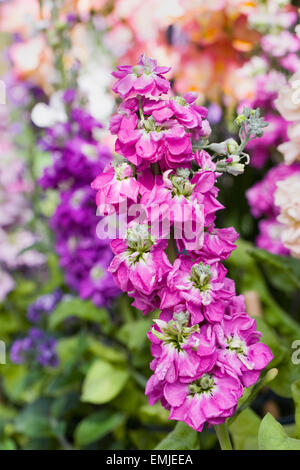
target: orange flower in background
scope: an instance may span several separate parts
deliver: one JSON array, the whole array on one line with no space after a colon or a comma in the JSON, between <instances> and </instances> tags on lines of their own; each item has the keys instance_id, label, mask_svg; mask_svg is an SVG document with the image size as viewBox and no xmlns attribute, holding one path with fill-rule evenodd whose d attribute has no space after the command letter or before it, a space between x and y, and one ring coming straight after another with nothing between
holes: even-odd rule
<instances>
[{"instance_id":1,"label":"orange flower in background","mask_svg":"<svg viewBox=\"0 0 300 470\"><path fill-rule=\"evenodd\" d=\"M208 2L191 0L182 3L186 8L184 15L174 24L179 26L188 42L183 42L182 47L179 40L178 47L182 49L182 62L176 73L176 88L180 92L187 86L189 90L193 90L202 96L215 101L220 101L224 94L227 105L241 99L242 87L236 87L236 73L249 57L249 54L259 42L260 37L259 33L249 28L248 23L248 15L255 9L256 3L237 0L218 0L214 2Z\"/></svg>"},{"instance_id":2,"label":"orange flower in background","mask_svg":"<svg viewBox=\"0 0 300 470\"><path fill-rule=\"evenodd\" d=\"M65 0L60 10L60 14L62 18L63 17L70 13L77 14L80 16L87 15L92 11L98 12L107 9L109 12L113 5L113 0Z\"/></svg>"}]
</instances>

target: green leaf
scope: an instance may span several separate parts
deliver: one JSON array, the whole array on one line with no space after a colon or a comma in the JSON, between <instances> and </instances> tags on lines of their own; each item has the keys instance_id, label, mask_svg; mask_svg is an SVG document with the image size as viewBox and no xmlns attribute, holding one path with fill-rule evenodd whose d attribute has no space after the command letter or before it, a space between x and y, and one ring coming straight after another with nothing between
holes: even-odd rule
<instances>
[{"instance_id":1,"label":"green leaf","mask_svg":"<svg viewBox=\"0 0 300 470\"><path fill-rule=\"evenodd\" d=\"M15 365L9 363L1 367L1 373L3 382L3 388L8 397L14 401L20 401L31 402L36 399L40 392L40 388L42 376L38 371L32 370L31 373L25 365Z\"/></svg>"},{"instance_id":2,"label":"green leaf","mask_svg":"<svg viewBox=\"0 0 300 470\"><path fill-rule=\"evenodd\" d=\"M272 390L279 395L284 397L291 398L292 396L292 385L299 377L299 366L292 363L291 357L291 353L287 352L284 357L280 362L278 366L278 374L275 378L269 385ZM273 361L277 359L275 358Z\"/></svg>"},{"instance_id":3,"label":"green leaf","mask_svg":"<svg viewBox=\"0 0 300 470\"><path fill-rule=\"evenodd\" d=\"M49 418L50 401L46 399L40 399L25 407L21 412L15 419L15 427L17 432L24 434L29 437L34 438L41 438L48 437L52 435L52 431Z\"/></svg>"},{"instance_id":4,"label":"green leaf","mask_svg":"<svg viewBox=\"0 0 300 470\"><path fill-rule=\"evenodd\" d=\"M75 442L77 446L81 447L85 446L102 438L106 435L111 432L117 427L123 423L124 419L124 415L120 413L114 413L106 409L107 410L102 410L89 416L83 420L79 423L75 430Z\"/></svg>"},{"instance_id":5,"label":"green leaf","mask_svg":"<svg viewBox=\"0 0 300 470\"><path fill-rule=\"evenodd\" d=\"M258 450L258 433L261 421L257 414L249 408L247 408L239 414L229 428L231 434L233 439L234 447L237 450Z\"/></svg>"},{"instance_id":6,"label":"green leaf","mask_svg":"<svg viewBox=\"0 0 300 470\"><path fill-rule=\"evenodd\" d=\"M260 450L300 450L300 440L289 437L282 426L279 424L269 412L263 419L261 423L258 435L258 442Z\"/></svg>"},{"instance_id":7,"label":"green leaf","mask_svg":"<svg viewBox=\"0 0 300 470\"><path fill-rule=\"evenodd\" d=\"M200 450L199 438L198 433L183 422L178 422L175 427L173 431L168 434L156 447L155 450Z\"/></svg>"},{"instance_id":8,"label":"green leaf","mask_svg":"<svg viewBox=\"0 0 300 470\"><path fill-rule=\"evenodd\" d=\"M291 340L300 338L300 325L275 302L270 293L263 276L254 258L248 253L254 248L252 244L241 240L237 243L237 248L226 262L230 269L230 276L237 280L239 284L239 288L242 293L249 291L256 291L262 304L263 317L267 324L278 331L280 335L287 337Z\"/></svg>"},{"instance_id":9,"label":"green leaf","mask_svg":"<svg viewBox=\"0 0 300 470\"><path fill-rule=\"evenodd\" d=\"M295 405L295 413L296 429L296 433L298 438L300 438L300 380L298 380L292 384L292 394Z\"/></svg>"},{"instance_id":10,"label":"green leaf","mask_svg":"<svg viewBox=\"0 0 300 470\"><path fill-rule=\"evenodd\" d=\"M114 347L109 346L91 336L88 339L88 347L92 354L110 362L122 363L127 361L127 357L124 351L119 351L121 350Z\"/></svg>"},{"instance_id":11,"label":"green leaf","mask_svg":"<svg viewBox=\"0 0 300 470\"><path fill-rule=\"evenodd\" d=\"M137 321L125 323L119 331L117 335L118 339L128 346L131 351L136 352L141 351L147 342L147 333L151 327L152 321L150 318L144 318Z\"/></svg>"},{"instance_id":12,"label":"green leaf","mask_svg":"<svg viewBox=\"0 0 300 470\"><path fill-rule=\"evenodd\" d=\"M16 444L12 439L6 438L5 439L0 441L0 450L15 450L17 449L17 445Z\"/></svg>"},{"instance_id":13,"label":"green leaf","mask_svg":"<svg viewBox=\"0 0 300 470\"><path fill-rule=\"evenodd\" d=\"M57 419L59 419L67 415L70 411L74 410L78 407L79 403L79 395L76 391L71 391L71 392L61 395L57 398L54 401L51 407L51 415L55 417Z\"/></svg>"},{"instance_id":14,"label":"green leaf","mask_svg":"<svg viewBox=\"0 0 300 470\"><path fill-rule=\"evenodd\" d=\"M109 317L107 310L98 308L89 301L87 301L80 299L75 298L73 299L60 302L49 318L49 326L51 329L55 329L63 323L67 319L71 317L76 317L79 319L86 321L90 321L95 323L99 323L104 332L108 331L110 322Z\"/></svg>"},{"instance_id":15,"label":"green leaf","mask_svg":"<svg viewBox=\"0 0 300 470\"><path fill-rule=\"evenodd\" d=\"M130 430L128 434L133 443L133 446L139 450L151 450L157 446L159 442L163 439L165 433L161 431L152 430L140 428L136 429Z\"/></svg>"},{"instance_id":16,"label":"green leaf","mask_svg":"<svg viewBox=\"0 0 300 470\"><path fill-rule=\"evenodd\" d=\"M119 367L102 360L96 360L89 369L84 381L83 386L81 399L82 401L97 404L101 404L109 402L118 395L125 385L129 377L129 373L127 369Z\"/></svg>"},{"instance_id":17,"label":"green leaf","mask_svg":"<svg viewBox=\"0 0 300 470\"><path fill-rule=\"evenodd\" d=\"M267 276L270 283L279 290L289 293L293 292L298 289L300 289L300 261L294 258L276 255L264 250L256 248L251 248L249 251L250 255L256 259Z\"/></svg>"},{"instance_id":18,"label":"green leaf","mask_svg":"<svg viewBox=\"0 0 300 470\"><path fill-rule=\"evenodd\" d=\"M146 404L140 407L139 412L139 417L142 423L149 424L163 424L165 425L169 423L169 412L158 402L154 405L152 405Z\"/></svg>"}]
</instances>

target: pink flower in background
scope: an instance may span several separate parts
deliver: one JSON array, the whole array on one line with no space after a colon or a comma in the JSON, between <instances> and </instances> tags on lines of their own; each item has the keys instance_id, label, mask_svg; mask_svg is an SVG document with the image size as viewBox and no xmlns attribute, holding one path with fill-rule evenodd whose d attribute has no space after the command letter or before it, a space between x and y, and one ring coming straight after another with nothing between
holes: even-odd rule
<instances>
[{"instance_id":1,"label":"pink flower in background","mask_svg":"<svg viewBox=\"0 0 300 470\"><path fill-rule=\"evenodd\" d=\"M274 196L277 186L277 182L299 171L300 167L297 163L290 165L286 165L282 163L269 170L265 177L262 181L257 183L246 192L247 197L251 212L255 218L263 215L267 215L273 217L277 215L279 211L274 202Z\"/></svg>"},{"instance_id":2,"label":"pink flower in background","mask_svg":"<svg viewBox=\"0 0 300 470\"><path fill-rule=\"evenodd\" d=\"M280 209L280 213L277 219L283 226L281 237L284 246L289 249L294 257L300 258L300 170L299 172L277 183L277 189L275 193L275 203Z\"/></svg>"},{"instance_id":3,"label":"pink flower in background","mask_svg":"<svg viewBox=\"0 0 300 470\"><path fill-rule=\"evenodd\" d=\"M259 234L256 239L256 245L260 248L268 251L274 254L283 255L287 255L291 252L283 245L282 240L283 225L278 222L276 218L264 219L260 221L258 225L259 229Z\"/></svg>"},{"instance_id":4,"label":"pink flower in background","mask_svg":"<svg viewBox=\"0 0 300 470\"><path fill-rule=\"evenodd\" d=\"M300 46L300 40L292 33L288 31L283 30L278 34L272 34L266 35L261 39L261 43L263 50L269 54L274 57L280 57L285 56L289 53L299 52Z\"/></svg>"},{"instance_id":5,"label":"pink flower in background","mask_svg":"<svg viewBox=\"0 0 300 470\"><path fill-rule=\"evenodd\" d=\"M270 112L271 113L266 114L265 118L269 125L266 129L262 138L257 138L252 140L247 146L247 150L251 155L251 163L254 167L259 169L262 168L270 157L270 149L276 147L279 143L287 141L287 123L282 117ZM285 146L284 142L281 146Z\"/></svg>"}]
</instances>

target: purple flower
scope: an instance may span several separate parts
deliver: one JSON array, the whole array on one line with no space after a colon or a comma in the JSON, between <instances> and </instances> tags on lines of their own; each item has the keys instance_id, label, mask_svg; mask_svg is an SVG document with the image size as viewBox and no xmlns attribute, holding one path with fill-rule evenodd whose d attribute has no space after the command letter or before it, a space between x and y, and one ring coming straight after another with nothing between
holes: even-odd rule
<instances>
[{"instance_id":1,"label":"purple flower","mask_svg":"<svg viewBox=\"0 0 300 470\"><path fill-rule=\"evenodd\" d=\"M20 364L30 361L35 361L44 367L58 367L59 361L56 351L56 340L44 331L37 328L31 328L25 338L16 340L12 345L10 353L10 358L13 363Z\"/></svg>"},{"instance_id":2,"label":"purple flower","mask_svg":"<svg viewBox=\"0 0 300 470\"><path fill-rule=\"evenodd\" d=\"M111 274L106 272L112 257L108 240L100 240L96 234L96 229L99 218L96 214L93 191L89 185L111 160L111 154L108 148L97 141L94 136L95 130L103 128L101 124L82 108L76 107L74 103L76 96L73 90L67 90L64 94L64 101L71 106L68 123L58 124L47 130L45 137L41 141L42 147L52 153L53 159L53 164L45 170L40 182L44 189L55 188L60 190L60 202L50 222L56 238L56 250L60 258L60 264L65 273L66 281L70 287L77 291L82 298L89 298L98 306L108 305L112 299L118 295L119 291L115 285Z\"/></svg>"},{"instance_id":3,"label":"purple flower","mask_svg":"<svg viewBox=\"0 0 300 470\"><path fill-rule=\"evenodd\" d=\"M28 307L27 314L27 319L32 323L39 323L42 318L45 314L49 314L53 311L57 304L61 299L63 294L59 289L49 294L43 295L37 298L37 300Z\"/></svg>"}]
</instances>

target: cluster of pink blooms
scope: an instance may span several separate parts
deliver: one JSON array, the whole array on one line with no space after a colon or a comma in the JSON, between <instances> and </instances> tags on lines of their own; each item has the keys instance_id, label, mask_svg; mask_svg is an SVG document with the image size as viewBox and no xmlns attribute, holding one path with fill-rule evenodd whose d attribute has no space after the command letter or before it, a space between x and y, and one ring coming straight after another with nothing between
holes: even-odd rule
<instances>
[{"instance_id":1,"label":"cluster of pink blooms","mask_svg":"<svg viewBox=\"0 0 300 470\"><path fill-rule=\"evenodd\" d=\"M157 62L142 55L136 67L122 66L113 74L117 79L114 90L123 100L116 115L111 120L111 132L116 135L116 152L125 158L121 163L109 167L92 182L92 187L97 190L97 207L103 215L115 211L120 213L122 204L126 201L128 213L139 204L144 210L141 218L128 217L125 237L112 240L111 246L115 256L109 268L118 286L134 300L133 305L146 314L159 308L162 312L149 333L154 359L151 364L152 374L145 388L151 405L159 400L170 412L170 419L183 421L200 432L205 424L219 424L234 413L244 388L253 384L258 380L260 373L272 359L272 354L268 347L259 342L260 333L256 331L256 322L246 314L243 296L236 295L234 282L226 276L227 271L221 262L232 253L238 235L233 228L217 229L214 224L216 212L223 207L217 200L218 191L215 185L218 175L216 165L205 150L193 153L192 142L210 134L206 108L197 106L194 93L181 98L170 96L170 85L164 76L170 69L157 66ZM193 244L185 233L177 238L173 235L188 221L202 226L202 236L197 232ZM153 230L153 221L158 222L168 219L171 234L169 238Z\"/></svg>"}]
</instances>

